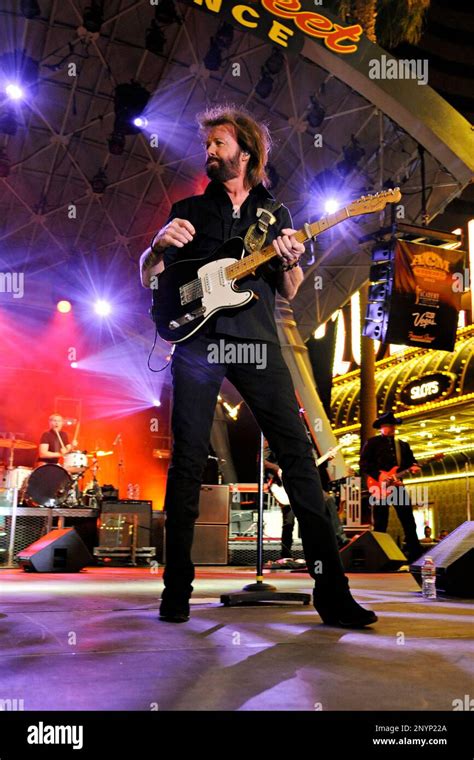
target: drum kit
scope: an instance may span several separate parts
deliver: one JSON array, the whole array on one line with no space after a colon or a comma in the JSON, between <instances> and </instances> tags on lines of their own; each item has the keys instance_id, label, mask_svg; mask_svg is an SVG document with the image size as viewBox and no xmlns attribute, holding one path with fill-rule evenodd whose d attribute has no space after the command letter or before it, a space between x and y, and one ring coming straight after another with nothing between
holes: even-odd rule
<instances>
[{"instance_id":1,"label":"drum kit","mask_svg":"<svg viewBox=\"0 0 474 760\"><path fill-rule=\"evenodd\" d=\"M92 452L73 450L64 455L61 464L41 463L36 468L14 467L14 451L36 449L35 443L18 439L0 438L0 448L8 448L10 452L8 465L0 474L0 482L3 488L19 488L19 502L31 507L96 508L100 506L102 499L102 492L97 477L100 458L113 455L113 451L96 450ZM79 482L85 475L88 470L92 478L83 491Z\"/></svg>"}]
</instances>

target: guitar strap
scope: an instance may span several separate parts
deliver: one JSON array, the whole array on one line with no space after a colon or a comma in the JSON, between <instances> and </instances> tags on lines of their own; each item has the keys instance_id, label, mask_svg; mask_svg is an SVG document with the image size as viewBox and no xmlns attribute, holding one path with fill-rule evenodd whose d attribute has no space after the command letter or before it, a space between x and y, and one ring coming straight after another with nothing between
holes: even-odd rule
<instances>
[{"instance_id":1,"label":"guitar strap","mask_svg":"<svg viewBox=\"0 0 474 760\"><path fill-rule=\"evenodd\" d=\"M281 207L281 203L268 199L264 202L263 207L258 208L256 213L257 221L249 227L244 239L244 247L248 253L252 253L261 249L267 237L269 227L277 221L276 216L273 214Z\"/></svg>"},{"instance_id":2,"label":"guitar strap","mask_svg":"<svg viewBox=\"0 0 474 760\"><path fill-rule=\"evenodd\" d=\"M396 437L394 441L395 447L396 461L398 466L400 467L401 461L401 449L400 440Z\"/></svg>"}]
</instances>

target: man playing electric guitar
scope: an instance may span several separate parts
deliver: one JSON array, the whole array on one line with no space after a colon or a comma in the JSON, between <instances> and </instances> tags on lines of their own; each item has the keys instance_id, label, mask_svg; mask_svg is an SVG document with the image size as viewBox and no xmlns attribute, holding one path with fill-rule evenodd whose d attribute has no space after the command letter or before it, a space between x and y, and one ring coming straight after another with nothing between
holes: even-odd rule
<instances>
[{"instance_id":1,"label":"man playing electric guitar","mask_svg":"<svg viewBox=\"0 0 474 760\"><path fill-rule=\"evenodd\" d=\"M267 219L266 244L273 244L276 255L243 281L258 295L240 308L221 311L211 316L199 331L177 344L172 361L173 392L174 398L172 420L173 448L165 498L166 524L166 564L159 619L169 622L186 622L189 618L189 601L193 588L194 568L191 558L194 524L197 517L202 474L207 460L210 432L219 390L225 376L236 387L252 411L276 455L284 473L284 484L299 522L308 569L315 581L314 604L324 623L344 627L363 627L378 620L374 613L361 607L352 597L338 552L335 534L325 507L323 492L311 448L298 413L298 406L290 374L281 352L274 316L275 295L277 291L287 299L294 297L303 279L303 273L298 263L305 246L295 238L291 217L287 208L276 203ZM206 172L211 180L203 195L189 197L174 204L167 223L153 238L151 246L141 257L141 275L144 286L153 288L155 275L182 259L208 256L232 236L245 237L251 225L256 223L260 209L274 200L264 185L268 180L265 171L270 145L270 135L267 128L240 109L227 106L214 109L198 118L206 153ZM222 341L230 348L257 342L264 351L265 363L211 360L210 350ZM211 279L200 285L212 293L213 286L219 289L219 275L215 281ZM186 301L190 296L185 287L177 298ZM158 302L161 285L158 277Z\"/></svg>"},{"instance_id":2,"label":"man playing electric guitar","mask_svg":"<svg viewBox=\"0 0 474 760\"><path fill-rule=\"evenodd\" d=\"M411 564L423 553L416 531L416 526L410 501L401 481L393 475L387 475L395 466L395 471L408 470L413 473L419 472L420 468L408 443L395 437L396 426L401 424L401 419L395 417L391 411L383 414L374 421L373 425L374 429L380 429L381 435L375 436L367 440L361 452L360 465L361 474L379 482L379 487L372 492L371 501L374 505L373 512L374 531L387 532L390 502L394 505L396 512L404 531L408 559ZM395 494L397 498L392 498L388 504L388 493L393 497L394 491L393 486L396 490Z\"/></svg>"}]
</instances>

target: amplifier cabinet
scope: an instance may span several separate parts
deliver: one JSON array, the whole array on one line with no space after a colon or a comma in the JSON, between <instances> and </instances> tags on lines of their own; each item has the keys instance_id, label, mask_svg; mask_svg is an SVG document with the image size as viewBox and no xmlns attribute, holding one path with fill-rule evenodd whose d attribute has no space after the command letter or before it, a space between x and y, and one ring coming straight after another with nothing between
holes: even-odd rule
<instances>
[{"instance_id":1,"label":"amplifier cabinet","mask_svg":"<svg viewBox=\"0 0 474 760\"><path fill-rule=\"evenodd\" d=\"M199 510L199 517L195 524L211 524L228 525L229 521L230 489L228 485L202 485L200 493Z\"/></svg>"}]
</instances>

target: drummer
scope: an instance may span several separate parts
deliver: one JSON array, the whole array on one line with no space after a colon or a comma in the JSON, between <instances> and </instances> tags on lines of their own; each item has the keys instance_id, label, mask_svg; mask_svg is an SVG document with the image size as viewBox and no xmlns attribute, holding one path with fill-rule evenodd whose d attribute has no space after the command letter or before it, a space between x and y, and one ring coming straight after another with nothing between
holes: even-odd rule
<instances>
[{"instance_id":1,"label":"drummer","mask_svg":"<svg viewBox=\"0 0 474 760\"><path fill-rule=\"evenodd\" d=\"M49 416L49 430L43 433L40 440L38 455L38 463L44 463L57 464L62 456L77 448L77 441L73 440L70 444L67 433L62 430L64 420L61 415L54 413Z\"/></svg>"}]
</instances>

